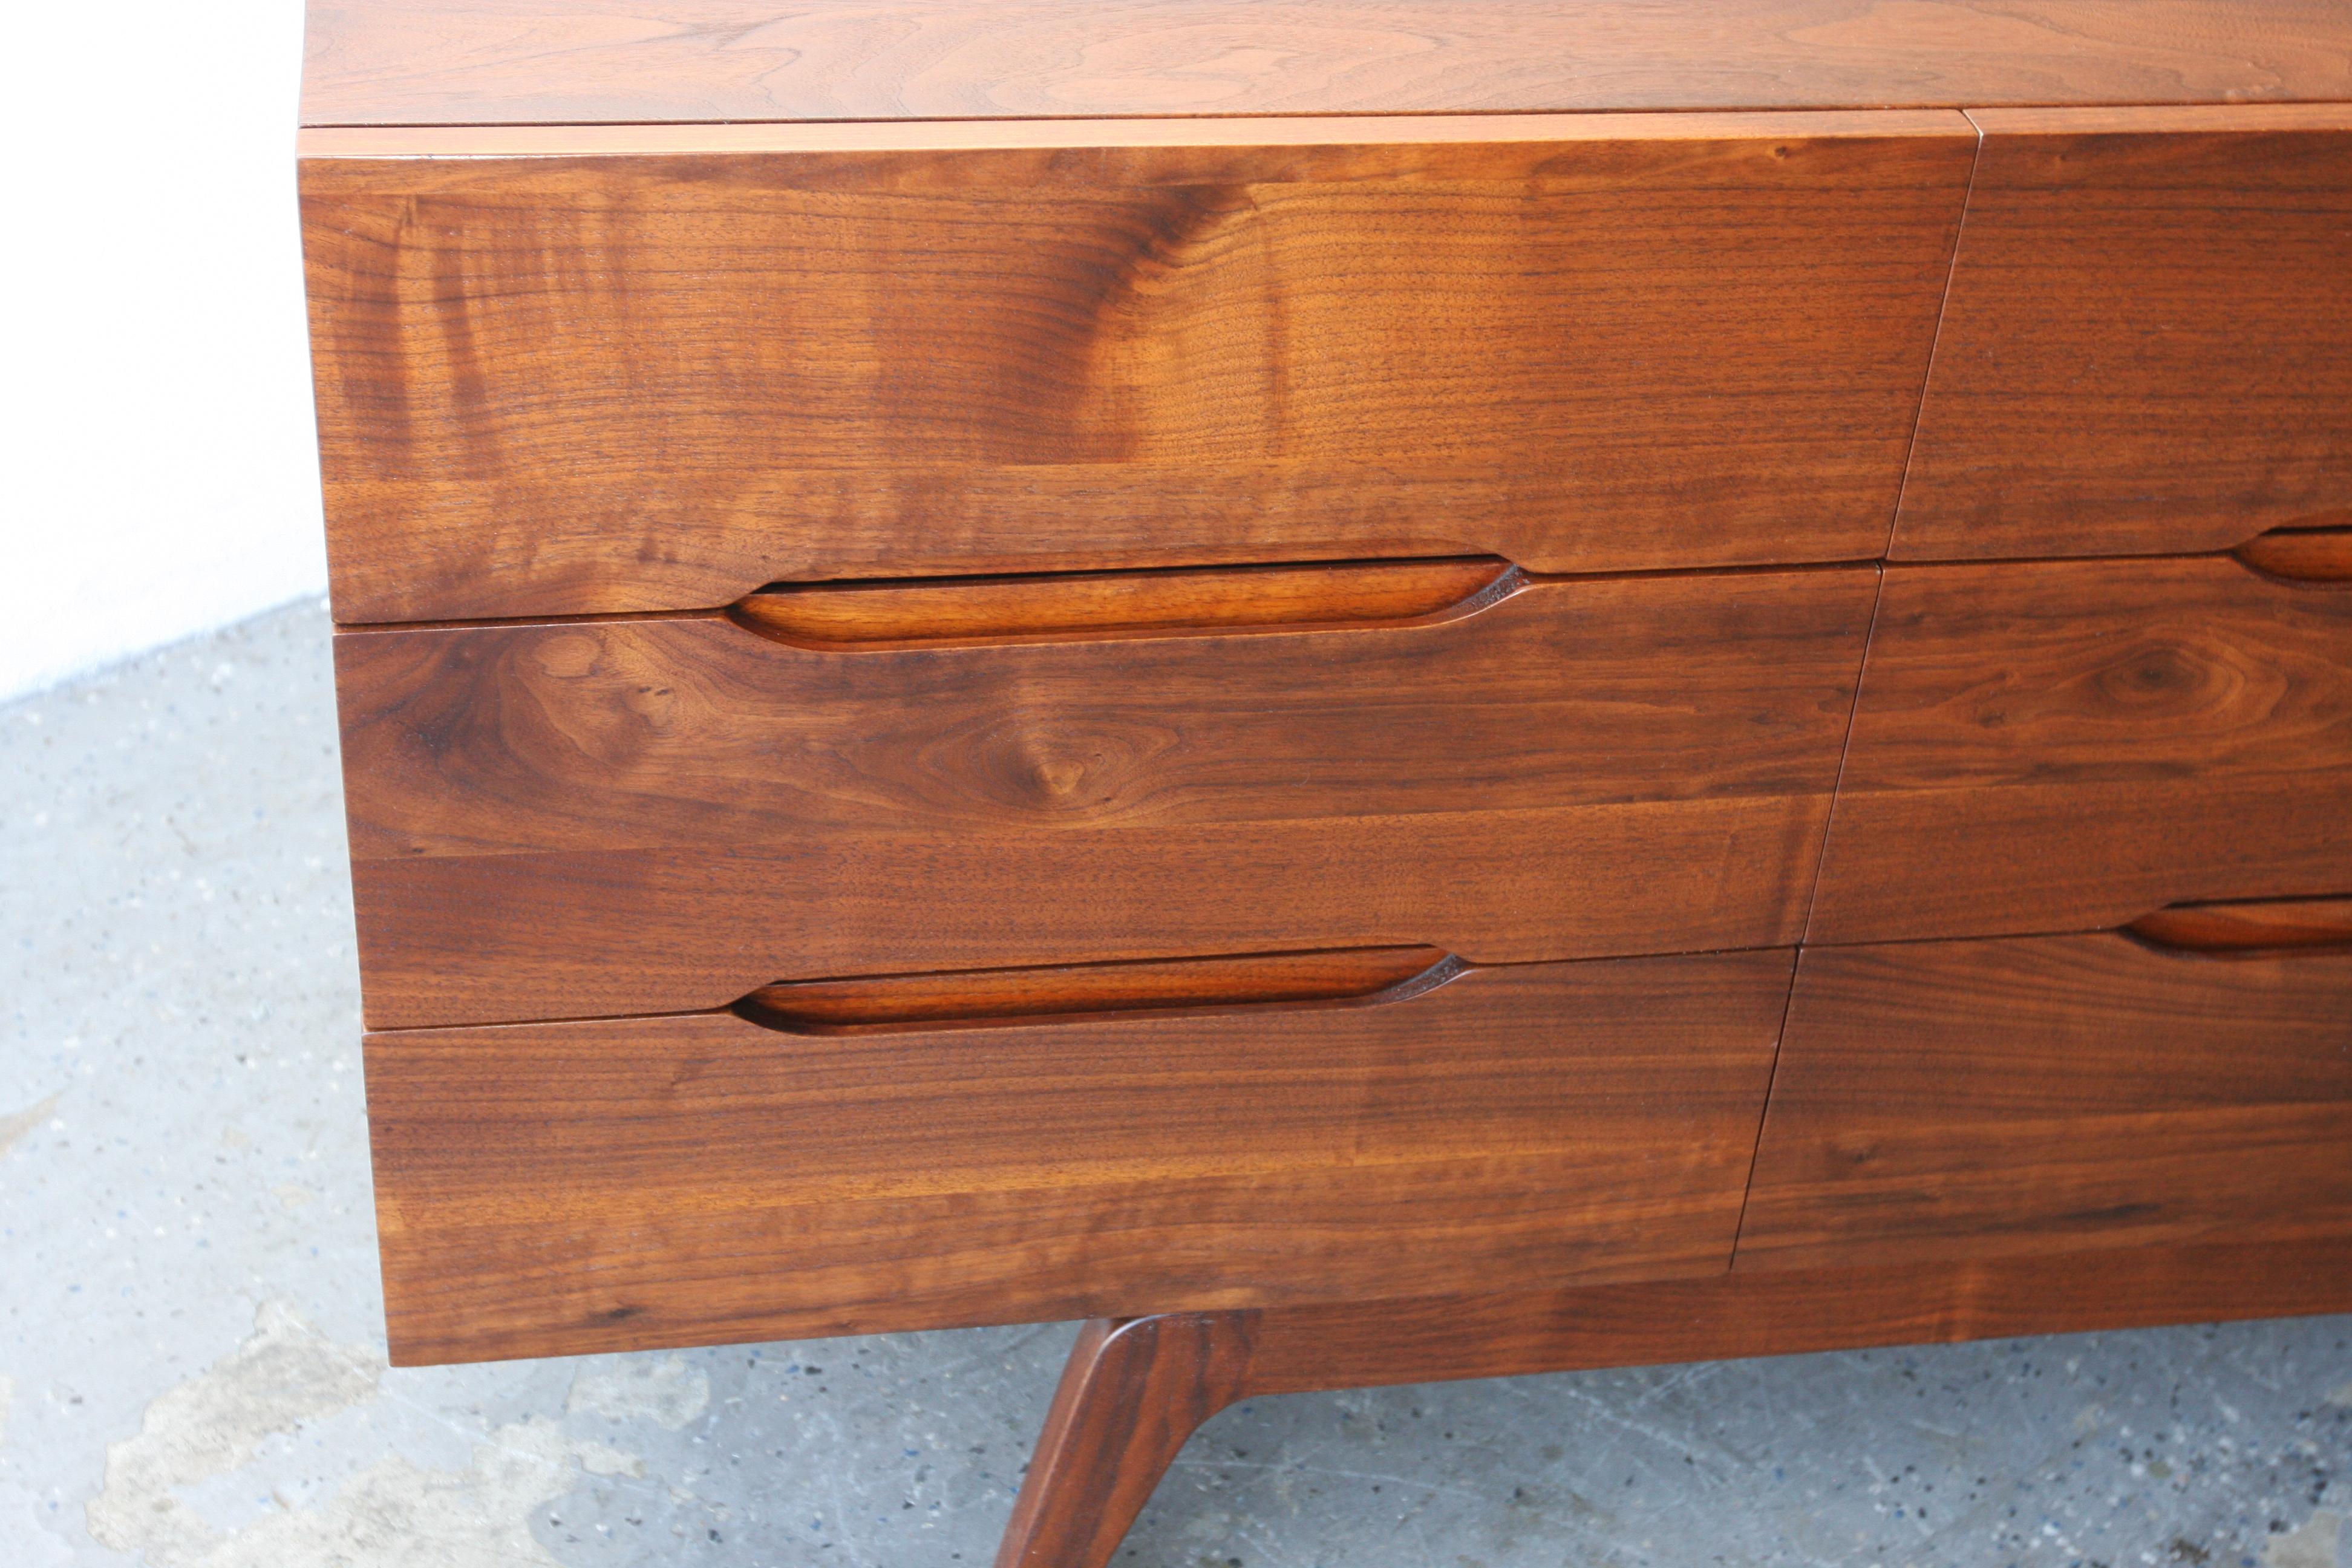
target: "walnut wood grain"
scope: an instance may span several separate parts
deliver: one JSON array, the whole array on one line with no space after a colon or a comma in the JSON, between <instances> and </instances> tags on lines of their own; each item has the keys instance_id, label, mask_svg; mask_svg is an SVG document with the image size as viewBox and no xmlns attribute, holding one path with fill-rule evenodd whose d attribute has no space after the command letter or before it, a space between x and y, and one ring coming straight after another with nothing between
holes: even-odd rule
<instances>
[{"instance_id":1,"label":"walnut wood grain","mask_svg":"<svg viewBox=\"0 0 2352 1568\"><path fill-rule=\"evenodd\" d=\"M1100 1568L1107 1564L1163 1474L1199 1424L1244 1395L1255 1312L1215 1312L1093 1320L1083 1326L1060 1382L996 1558L997 1568Z\"/></svg>"},{"instance_id":2,"label":"walnut wood grain","mask_svg":"<svg viewBox=\"0 0 2352 1568\"><path fill-rule=\"evenodd\" d=\"M782 585L751 595L730 608L730 619L784 641L808 645L946 642L1132 632L1331 624L1379 624L1466 612L1520 585L1517 569L1493 558L1161 570L1150 572L1046 574L995 578L908 579Z\"/></svg>"},{"instance_id":3,"label":"walnut wood grain","mask_svg":"<svg viewBox=\"0 0 2352 1568\"><path fill-rule=\"evenodd\" d=\"M2338 894L2352 887L2352 587L2284 584L2224 557L1888 568L1810 925L1811 941L1844 942L2092 929L2119 925L2171 902Z\"/></svg>"},{"instance_id":4,"label":"walnut wood grain","mask_svg":"<svg viewBox=\"0 0 2352 1568\"><path fill-rule=\"evenodd\" d=\"M1900 560L2189 552L2229 547L2275 525L2341 515L2352 509L2352 105L1975 112L1984 134L1892 548Z\"/></svg>"},{"instance_id":5,"label":"walnut wood grain","mask_svg":"<svg viewBox=\"0 0 2352 1568\"><path fill-rule=\"evenodd\" d=\"M2338 1236L2287 1244L2135 1247L2067 1254L1787 1270L1445 1300L1297 1308L1256 1313L1245 1389L1250 1395L1426 1381L2082 1331L2352 1310L2352 1237Z\"/></svg>"},{"instance_id":6,"label":"walnut wood grain","mask_svg":"<svg viewBox=\"0 0 2352 1568\"><path fill-rule=\"evenodd\" d=\"M409 1363L1472 1289L1720 1271L1726 1267L1788 984L1791 954L1782 951L1474 970L1400 998L1116 1016L932 1030L784 1037L729 1014L372 1034L365 1051L381 1238L393 1354Z\"/></svg>"},{"instance_id":7,"label":"walnut wood grain","mask_svg":"<svg viewBox=\"0 0 2352 1568\"><path fill-rule=\"evenodd\" d=\"M710 1008L781 980L1354 946L1430 945L1486 963L1789 943L1801 931L1876 582L1872 567L1530 583L1473 614L1427 624L930 647L810 649L777 644L718 616L342 633L336 651L367 1018L374 1028Z\"/></svg>"},{"instance_id":8,"label":"walnut wood grain","mask_svg":"<svg viewBox=\"0 0 2352 1568\"><path fill-rule=\"evenodd\" d=\"M2352 1310L2352 1239L2339 1237L2281 1245L2143 1247L2043 1257L1920 1262L1831 1269L1742 1272L1682 1280L1097 1321L1081 1331L1014 1509L997 1568L1102 1568L1188 1435L1222 1408L1244 1399L1297 1392L1879 1346Z\"/></svg>"},{"instance_id":9,"label":"walnut wood grain","mask_svg":"<svg viewBox=\"0 0 2352 1568\"><path fill-rule=\"evenodd\" d=\"M1412 986L1427 987L1451 979L1459 962L1433 948L1318 950L1303 952L906 974L797 982L759 988L734 1005L738 1016L783 1031L818 1033L965 1021L1250 1004L1360 999Z\"/></svg>"},{"instance_id":10,"label":"walnut wood grain","mask_svg":"<svg viewBox=\"0 0 2352 1568\"><path fill-rule=\"evenodd\" d=\"M2352 23L2327 0L1927 0L1895 6L1864 0L1663 0L1648 4L1516 5L1507 0L893 0L781 6L754 0L311 0L302 114L307 124L893 119L905 117L1236 114L2172 101L2352 97Z\"/></svg>"},{"instance_id":11,"label":"walnut wood grain","mask_svg":"<svg viewBox=\"0 0 2352 1568\"><path fill-rule=\"evenodd\" d=\"M2352 952L2294 951L2221 956L2156 949L2124 933L1808 950L1801 964L1742 1228L1738 1268L1801 1268L2161 1243L2292 1241L2352 1230Z\"/></svg>"},{"instance_id":12,"label":"walnut wood grain","mask_svg":"<svg viewBox=\"0 0 2352 1568\"><path fill-rule=\"evenodd\" d=\"M927 128L752 127L507 130L508 156L481 153L475 132L308 132L301 180L335 616L345 624L670 610L721 605L771 582L1475 553L1560 573L1868 559L1884 552L1976 140L1959 114L1892 113L1028 124L985 139Z\"/></svg>"}]
</instances>

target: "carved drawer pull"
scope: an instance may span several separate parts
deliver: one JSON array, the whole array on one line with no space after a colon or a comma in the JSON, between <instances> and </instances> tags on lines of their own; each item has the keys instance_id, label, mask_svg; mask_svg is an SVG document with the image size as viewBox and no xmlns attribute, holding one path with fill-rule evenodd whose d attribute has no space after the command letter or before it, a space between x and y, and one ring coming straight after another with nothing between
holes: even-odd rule
<instances>
[{"instance_id":1,"label":"carved drawer pull","mask_svg":"<svg viewBox=\"0 0 2352 1568\"><path fill-rule=\"evenodd\" d=\"M2177 951L2218 953L2245 953L2343 947L2352 947L2352 896L2179 905L2161 909L2131 922L2124 930L2150 945Z\"/></svg>"},{"instance_id":2,"label":"carved drawer pull","mask_svg":"<svg viewBox=\"0 0 2352 1568\"><path fill-rule=\"evenodd\" d=\"M728 612L739 625L782 641L806 646L941 643L1414 622L1473 612L1516 592L1527 576L1497 556L1474 556L1389 561L777 584L746 596Z\"/></svg>"},{"instance_id":3,"label":"carved drawer pull","mask_svg":"<svg viewBox=\"0 0 2352 1568\"><path fill-rule=\"evenodd\" d=\"M1118 1012L1312 1003L1385 1004L1420 994L1465 972L1464 962L1431 946L1367 948L857 977L783 983L756 990L732 1008L746 1020L784 1032L810 1034L1013 1022Z\"/></svg>"},{"instance_id":4,"label":"carved drawer pull","mask_svg":"<svg viewBox=\"0 0 2352 1568\"><path fill-rule=\"evenodd\" d=\"M2241 562L2269 575L2300 583L2352 584L2352 527L2275 529L2249 541L2231 552Z\"/></svg>"}]
</instances>

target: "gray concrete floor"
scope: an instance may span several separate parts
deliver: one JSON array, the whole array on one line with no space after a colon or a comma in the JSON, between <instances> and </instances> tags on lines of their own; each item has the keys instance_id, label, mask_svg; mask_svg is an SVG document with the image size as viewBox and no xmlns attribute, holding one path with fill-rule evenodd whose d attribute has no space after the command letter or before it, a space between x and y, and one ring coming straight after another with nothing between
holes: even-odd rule
<instances>
[{"instance_id":1,"label":"gray concrete floor","mask_svg":"<svg viewBox=\"0 0 2352 1568\"><path fill-rule=\"evenodd\" d=\"M0 710L0 1568L142 1563L163 1568L464 1568L985 1564L1072 1331L1055 1326L397 1372L383 1366L357 1053L358 1019L322 610L305 605ZM2352 1317L1559 1376L1261 1401L1223 1414L1194 1440L1120 1560L1154 1568L1493 1568L1706 1563L2343 1567L2352 1510Z\"/></svg>"}]
</instances>

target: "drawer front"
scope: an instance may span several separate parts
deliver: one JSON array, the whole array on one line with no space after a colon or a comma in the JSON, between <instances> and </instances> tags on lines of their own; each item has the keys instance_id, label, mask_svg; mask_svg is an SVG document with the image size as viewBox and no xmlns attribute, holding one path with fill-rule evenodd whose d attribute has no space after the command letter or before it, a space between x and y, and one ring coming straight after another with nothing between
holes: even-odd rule
<instances>
[{"instance_id":1,"label":"drawer front","mask_svg":"<svg viewBox=\"0 0 2352 1568\"><path fill-rule=\"evenodd\" d=\"M1386 624L1181 634L1043 633L933 646L777 641L724 616L344 633L337 646L344 754L367 1017L375 1028L719 1007L776 979L1339 946L1429 943L1485 963L1792 943L1802 923L1875 586L1871 567L1705 577L1496 582L1451 612Z\"/></svg>"},{"instance_id":2,"label":"drawer front","mask_svg":"<svg viewBox=\"0 0 2352 1568\"><path fill-rule=\"evenodd\" d=\"M1898 560L2179 552L2227 548L2281 523L2352 517L2352 106L1972 111L1985 132L1893 545Z\"/></svg>"},{"instance_id":3,"label":"drawer front","mask_svg":"<svg viewBox=\"0 0 2352 1568\"><path fill-rule=\"evenodd\" d=\"M2352 583L2281 580L2225 555L2193 559L1905 567L1887 570L1811 926L1813 941L1844 942L2104 928L2174 901L2326 894L2352 886ZM2342 536L2279 534L2261 542L2284 556ZM2339 552L2330 572L2352 567L2352 552Z\"/></svg>"},{"instance_id":4,"label":"drawer front","mask_svg":"<svg viewBox=\"0 0 2352 1568\"><path fill-rule=\"evenodd\" d=\"M965 1025L763 1027L732 1014L375 1034L367 1042L368 1089L388 1314L395 1359L419 1363L1715 1273L1727 1267L1791 964L1787 951L1450 972L1354 1000Z\"/></svg>"},{"instance_id":5,"label":"drawer front","mask_svg":"<svg viewBox=\"0 0 2352 1568\"><path fill-rule=\"evenodd\" d=\"M1800 969L1739 1246L1739 1268L1800 1267L2161 1243L2283 1241L2352 1231L2352 900L2333 906L2338 947L2220 953L2161 947L2123 933L1806 950Z\"/></svg>"},{"instance_id":6,"label":"drawer front","mask_svg":"<svg viewBox=\"0 0 2352 1568\"><path fill-rule=\"evenodd\" d=\"M309 132L301 176L335 612L345 624L711 607L770 581L1475 552L1561 573L1875 558L1885 545L1975 143L1963 116L1906 111L1866 114L1597 116L1032 124L992 129L772 126Z\"/></svg>"}]
</instances>

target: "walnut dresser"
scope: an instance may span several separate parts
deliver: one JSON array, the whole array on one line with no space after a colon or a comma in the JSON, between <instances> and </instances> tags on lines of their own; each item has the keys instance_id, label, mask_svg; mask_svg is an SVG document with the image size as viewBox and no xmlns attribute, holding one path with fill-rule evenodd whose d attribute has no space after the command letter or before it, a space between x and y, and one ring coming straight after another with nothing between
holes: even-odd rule
<instances>
[{"instance_id":1,"label":"walnut dresser","mask_svg":"<svg viewBox=\"0 0 2352 1568\"><path fill-rule=\"evenodd\" d=\"M427 1363L1085 1317L1002 1555L1007 1568L1098 1568L1192 1426L1235 1397L1286 1390L2352 1308L2352 4L2339 0L313 0L300 167L384 1283L394 1357Z\"/></svg>"}]
</instances>

